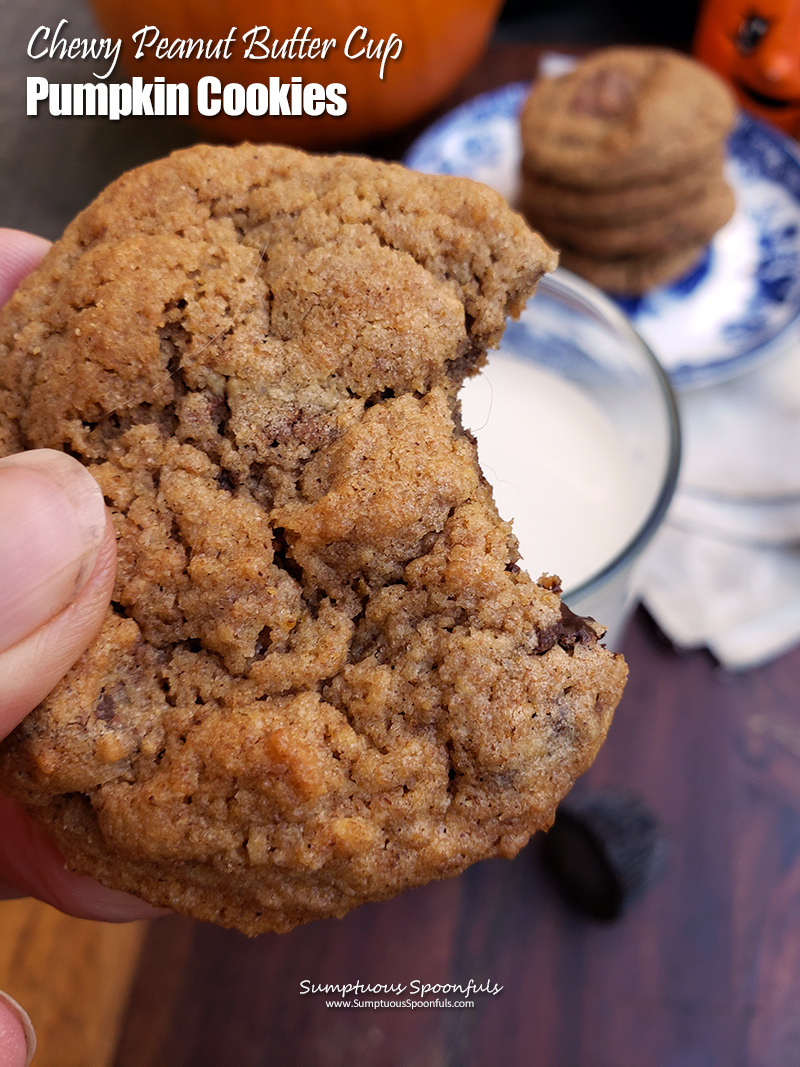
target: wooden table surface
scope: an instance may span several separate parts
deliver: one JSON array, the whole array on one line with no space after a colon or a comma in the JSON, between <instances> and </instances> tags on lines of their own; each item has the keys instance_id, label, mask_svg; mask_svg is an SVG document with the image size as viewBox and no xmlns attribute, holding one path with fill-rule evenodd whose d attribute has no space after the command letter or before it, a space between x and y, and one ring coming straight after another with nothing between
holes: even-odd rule
<instances>
[{"instance_id":1,"label":"wooden table surface","mask_svg":"<svg viewBox=\"0 0 800 1067\"><path fill-rule=\"evenodd\" d=\"M606 744L586 780L592 784L624 784L643 794L669 834L670 854L665 875L618 923L591 922L567 910L543 875L535 841L513 861L490 861L451 881L438 883L335 920L256 940L181 919L156 920L147 931L114 1062L120 1067L296 1065L300 1067L439 1067L443 1065L576 1067L798 1067L800 1056L800 649L767 667L733 677L702 653L677 657L641 614L632 621L624 645L632 677ZM347 1009L327 1007L324 995L302 994L302 983L405 983L489 982L504 987L497 995L477 994L470 1009Z\"/></svg>"},{"instance_id":2,"label":"wooden table surface","mask_svg":"<svg viewBox=\"0 0 800 1067\"><path fill-rule=\"evenodd\" d=\"M49 1023L35 1064L135 1067L254 1067L259 1064L304 1067L483 1067L798 1067L800 1063L800 648L764 668L730 676L703 653L677 655L641 613L633 618L624 643L632 677L604 749L587 777L587 784L622 784L641 792L664 825L671 848L664 877L617 923L603 924L584 919L564 906L543 874L535 841L513 861L488 861L463 875L286 935L253 939L176 917L161 919L118 935L119 963L110 965L109 928L98 925L95 948L85 946L87 923L48 935L46 959L39 959L28 912L16 921L17 955L9 952L6 972L17 976L24 958L28 985L47 1004L58 986L64 1007ZM102 123L38 120L5 140L0 222L55 234L77 208L119 170L193 139L177 124L122 124L110 132ZM461 983L471 980L503 989L473 995L473 1008L328 1008L324 994L304 993L302 983ZM535 46L493 47L454 99L532 74L537 63ZM106 1033L92 1045L73 1032L70 1057L61 1042L65 1027L104 1012ZM80 952L92 982L79 988L68 970ZM11 27L16 56L27 27L21 14ZM373 148L386 156L401 150L403 138ZM49 162L50 178L38 170L23 190L21 177ZM63 937L61 962L51 936Z\"/></svg>"}]
</instances>

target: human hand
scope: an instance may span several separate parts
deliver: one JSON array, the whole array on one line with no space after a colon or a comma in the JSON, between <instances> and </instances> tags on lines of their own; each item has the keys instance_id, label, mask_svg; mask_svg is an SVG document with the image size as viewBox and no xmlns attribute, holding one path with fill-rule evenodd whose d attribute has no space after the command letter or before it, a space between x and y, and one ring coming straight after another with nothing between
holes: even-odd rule
<instances>
[{"instance_id":1,"label":"human hand","mask_svg":"<svg viewBox=\"0 0 800 1067\"><path fill-rule=\"evenodd\" d=\"M116 565L115 532L96 481L82 465L64 453L45 449L20 453L0 459L0 587L3 591L3 609L0 613L0 740L8 734L49 692L88 646L102 623L113 588ZM58 849L15 801L0 795L0 897L31 895L71 915L106 921L124 921L158 914L155 910L128 895L105 888L92 879L67 870ZM48 242L28 234L0 228L0 306L6 302L22 278L46 254ZM0 1063L16 1067L30 1055L31 1034L26 1032L16 1006L0 993Z\"/></svg>"}]
</instances>

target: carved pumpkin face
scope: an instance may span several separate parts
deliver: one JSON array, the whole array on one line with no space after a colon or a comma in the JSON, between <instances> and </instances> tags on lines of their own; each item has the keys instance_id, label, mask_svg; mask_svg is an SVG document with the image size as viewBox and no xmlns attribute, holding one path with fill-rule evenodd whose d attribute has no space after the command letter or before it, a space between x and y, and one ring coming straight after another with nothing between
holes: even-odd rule
<instances>
[{"instance_id":1,"label":"carved pumpkin face","mask_svg":"<svg viewBox=\"0 0 800 1067\"><path fill-rule=\"evenodd\" d=\"M694 43L694 52L697 58L714 69L729 81L743 106L792 135L800 137L800 0L706 0L699 17Z\"/></svg>"}]
</instances>

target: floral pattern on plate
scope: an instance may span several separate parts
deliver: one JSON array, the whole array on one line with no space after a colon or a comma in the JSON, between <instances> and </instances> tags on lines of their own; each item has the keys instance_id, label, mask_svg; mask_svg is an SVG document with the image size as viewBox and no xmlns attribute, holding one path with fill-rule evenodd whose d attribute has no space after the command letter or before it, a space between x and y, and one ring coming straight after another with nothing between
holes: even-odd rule
<instances>
[{"instance_id":1,"label":"floral pattern on plate","mask_svg":"<svg viewBox=\"0 0 800 1067\"><path fill-rule=\"evenodd\" d=\"M638 298L613 297L657 356L676 386L701 384L731 376L771 353L775 341L800 315L800 154L793 140L747 113L741 113L727 145L726 176L737 197L735 216L716 235L697 264L681 279ZM470 100L439 119L412 144L403 162L420 171L466 176L491 185L513 204L518 196L521 149L517 117L531 83L518 81Z\"/></svg>"}]
</instances>

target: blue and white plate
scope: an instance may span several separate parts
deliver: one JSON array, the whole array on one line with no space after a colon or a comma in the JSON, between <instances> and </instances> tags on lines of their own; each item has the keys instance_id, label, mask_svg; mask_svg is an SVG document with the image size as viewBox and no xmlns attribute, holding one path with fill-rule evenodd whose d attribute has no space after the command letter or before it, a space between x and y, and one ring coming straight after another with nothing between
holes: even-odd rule
<instances>
[{"instance_id":1,"label":"blue and white plate","mask_svg":"<svg viewBox=\"0 0 800 1067\"><path fill-rule=\"evenodd\" d=\"M638 298L615 298L678 386L716 381L745 369L771 352L777 339L800 315L800 152L787 136L743 112L729 139L725 174L736 195L737 207L731 221L717 233L699 263L683 279ZM514 205L518 191L521 150L517 117L531 84L521 81L474 98L441 118L415 141L404 158L407 165L422 172L464 175L494 187Z\"/></svg>"}]
</instances>

